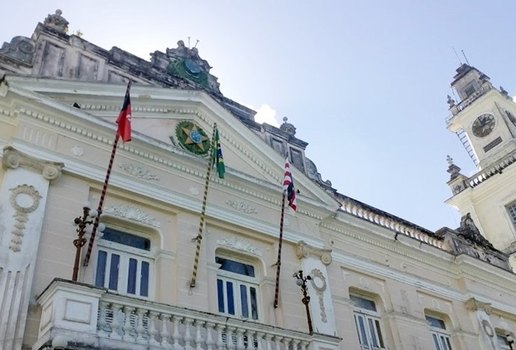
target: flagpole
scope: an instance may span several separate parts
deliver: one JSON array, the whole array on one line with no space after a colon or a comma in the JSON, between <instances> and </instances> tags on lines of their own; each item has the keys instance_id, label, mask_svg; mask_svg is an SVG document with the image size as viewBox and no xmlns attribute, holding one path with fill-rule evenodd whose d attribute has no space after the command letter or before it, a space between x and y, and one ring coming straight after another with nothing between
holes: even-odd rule
<instances>
[{"instance_id":1,"label":"flagpole","mask_svg":"<svg viewBox=\"0 0 516 350\"><path fill-rule=\"evenodd\" d=\"M213 167L214 159L216 156L215 141L216 143L215 137L217 129L216 123L214 123L213 134L209 151L210 155L205 183L202 206L201 208L200 221L197 235L194 239L196 242L196 248L193 267L192 276L190 284L190 288L194 288L196 285L196 281L198 269L203 229L205 221L205 217L208 191L211 172L211 168Z\"/></svg>"},{"instance_id":2,"label":"flagpole","mask_svg":"<svg viewBox=\"0 0 516 350\"><path fill-rule=\"evenodd\" d=\"M278 255L276 265L277 268L276 273L275 293L274 300L274 308L278 308L279 290L280 273L281 263L281 254L282 248L283 232L284 218L286 191L283 191L282 198L281 214L280 221L279 243L278 246Z\"/></svg>"},{"instance_id":3,"label":"flagpole","mask_svg":"<svg viewBox=\"0 0 516 350\"><path fill-rule=\"evenodd\" d=\"M97 211L98 213L95 219L88 245L88 248L84 260L83 266L88 266L89 261L93 247L94 242L96 234L96 231L99 225L100 217L102 212L103 204L107 190L109 180L115 156L119 138L119 135L117 134L114 141L109 163L107 170L105 179L98 206Z\"/></svg>"},{"instance_id":4,"label":"flagpole","mask_svg":"<svg viewBox=\"0 0 516 350\"><path fill-rule=\"evenodd\" d=\"M102 211L104 201L115 156L119 139L120 137L125 142L131 141L131 108L130 95L131 81L129 81L127 86L123 105L116 122L118 124L117 131L113 145L109 162L97 210L97 215L94 222L91 235L89 240L87 252L84 259L83 266L88 266L92 251L97 229L99 225L100 218Z\"/></svg>"}]
</instances>

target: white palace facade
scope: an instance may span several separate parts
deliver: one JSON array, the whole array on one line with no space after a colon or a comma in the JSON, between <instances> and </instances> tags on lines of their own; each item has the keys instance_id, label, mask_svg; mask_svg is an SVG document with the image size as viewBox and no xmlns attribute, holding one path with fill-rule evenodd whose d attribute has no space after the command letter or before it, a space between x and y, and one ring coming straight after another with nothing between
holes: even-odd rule
<instances>
[{"instance_id":1,"label":"white palace facade","mask_svg":"<svg viewBox=\"0 0 516 350\"><path fill-rule=\"evenodd\" d=\"M286 120L279 128L255 122L254 111L223 95L208 63L180 41L176 48L153 52L148 62L116 47L106 50L67 32L68 23L59 10L37 25L32 36L8 38L0 49L0 332L1 350L88 349L147 349L380 350L510 350L516 331L516 279L511 255L516 249L516 105L503 89L494 88L485 74L467 64L460 67L451 84L458 96L450 99L449 130L458 134L479 168L475 176L467 177L450 161L450 204L458 209L462 218L460 228L444 228L434 232L340 193L318 173L315 163L304 156L307 143L297 138L295 127ZM105 197L104 183L116 133L116 122L128 81L132 83L132 141L118 144ZM290 160L297 190L297 212L285 208L281 253L281 264L277 264L285 157ZM224 179L211 170L204 214L201 222L213 126L217 125L226 168ZM94 210L102 197L103 203L97 235L89 251ZM86 244L76 249L74 243L84 223ZM302 303L304 287L310 302Z\"/></svg>"}]
</instances>

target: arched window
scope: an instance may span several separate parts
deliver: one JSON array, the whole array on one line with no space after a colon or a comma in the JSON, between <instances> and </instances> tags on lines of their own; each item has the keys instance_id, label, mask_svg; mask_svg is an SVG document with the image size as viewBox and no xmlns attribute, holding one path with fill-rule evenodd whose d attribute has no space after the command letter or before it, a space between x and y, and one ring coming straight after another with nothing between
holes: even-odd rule
<instances>
[{"instance_id":1,"label":"arched window","mask_svg":"<svg viewBox=\"0 0 516 350\"><path fill-rule=\"evenodd\" d=\"M383 339L380 315L377 309L376 302L372 299L365 297L361 295L351 294L350 298L354 306L354 318L359 341L360 346L360 350L385 349L384 339Z\"/></svg>"},{"instance_id":2,"label":"arched window","mask_svg":"<svg viewBox=\"0 0 516 350\"><path fill-rule=\"evenodd\" d=\"M110 227L106 227L102 238L98 240L97 262L95 271L94 282L95 286L105 288L123 294L132 295L142 297L149 297L150 287L150 280L153 268L153 260L150 252L151 248L151 239L137 235Z\"/></svg>"},{"instance_id":3,"label":"arched window","mask_svg":"<svg viewBox=\"0 0 516 350\"><path fill-rule=\"evenodd\" d=\"M219 267L217 274L217 290L218 312L240 318L255 320L259 320L260 316L259 307L259 294L257 270L255 266L252 262L233 257L217 254L215 260Z\"/></svg>"}]
</instances>

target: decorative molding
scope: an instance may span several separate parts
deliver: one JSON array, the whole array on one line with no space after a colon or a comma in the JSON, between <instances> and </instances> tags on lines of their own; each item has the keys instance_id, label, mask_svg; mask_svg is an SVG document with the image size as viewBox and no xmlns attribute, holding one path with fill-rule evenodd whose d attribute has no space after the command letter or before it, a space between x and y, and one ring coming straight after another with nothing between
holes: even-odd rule
<instances>
[{"instance_id":1,"label":"decorative molding","mask_svg":"<svg viewBox=\"0 0 516 350\"><path fill-rule=\"evenodd\" d=\"M78 146L73 146L71 149L72 154L76 157L80 157L84 155L84 149L82 147Z\"/></svg>"},{"instance_id":2,"label":"decorative molding","mask_svg":"<svg viewBox=\"0 0 516 350\"><path fill-rule=\"evenodd\" d=\"M492 308L490 303L485 303L478 300L474 298L469 298L471 299L466 300L465 305L468 310L473 311L483 311L487 314L490 315L492 312Z\"/></svg>"},{"instance_id":3,"label":"decorative molding","mask_svg":"<svg viewBox=\"0 0 516 350\"><path fill-rule=\"evenodd\" d=\"M28 220L28 214L32 213L39 207L40 199L42 198L37 190L32 185L23 184L11 189L10 188L11 194L9 198L9 202L16 212L14 216L16 221L15 228L12 232L11 241L9 247L13 252L20 252L23 241L22 239L24 235L25 225Z\"/></svg>"},{"instance_id":4,"label":"decorative molding","mask_svg":"<svg viewBox=\"0 0 516 350\"><path fill-rule=\"evenodd\" d=\"M229 206L238 211L240 211L246 214L258 214L258 212L256 208L252 207L247 203L243 201L239 201L228 199L225 203Z\"/></svg>"},{"instance_id":5,"label":"decorative molding","mask_svg":"<svg viewBox=\"0 0 516 350\"><path fill-rule=\"evenodd\" d=\"M135 207L127 206L121 205L123 206L114 206L106 208L103 212L103 214L110 214L119 217L132 220L158 228L162 225L154 218L140 209Z\"/></svg>"},{"instance_id":6,"label":"decorative molding","mask_svg":"<svg viewBox=\"0 0 516 350\"><path fill-rule=\"evenodd\" d=\"M33 157L21 152L10 146L4 148L2 161L3 167L10 169L15 169L19 167L31 168L41 172L42 176L46 179L50 181L58 178L61 174L64 164L59 162L44 161L40 159Z\"/></svg>"},{"instance_id":7,"label":"decorative molding","mask_svg":"<svg viewBox=\"0 0 516 350\"><path fill-rule=\"evenodd\" d=\"M190 186L189 191L192 195L197 196L200 194L200 191L198 187L191 187Z\"/></svg>"},{"instance_id":8,"label":"decorative molding","mask_svg":"<svg viewBox=\"0 0 516 350\"><path fill-rule=\"evenodd\" d=\"M303 241L299 241L296 252L298 259L306 258L311 255L319 256L321 261L324 265L330 265L332 261L331 249L327 249L317 248L309 245Z\"/></svg>"},{"instance_id":9,"label":"decorative molding","mask_svg":"<svg viewBox=\"0 0 516 350\"><path fill-rule=\"evenodd\" d=\"M152 173L147 169L143 167L131 164L125 163L119 165L120 168L129 174L133 176L141 179L148 180L159 181L160 179L158 175Z\"/></svg>"},{"instance_id":10,"label":"decorative molding","mask_svg":"<svg viewBox=\"0 0 516 350\"><path fill-rule=\"evenodd\" d=\"M327 323L327 317L325 308L324 303L324 292L327 288L326 279L323 273L318 269L313 269L310 273L312 278L310 282L312 286L315 290L317 294L320 308L321 318L322 322Z\"/></svg>"},{"instance_id":11,"label":"decorative molding","mask_svg":"<svg viewBox=\"0 0 516 350\"><path fill-rule=\"evenodd\" d=\"M254 246L248 241L240 238L236 239L232 237L224 237L216 241L217 245L226 247L234 249L239 251L243 251L261 257L263 254L259 249Z\"/></svg>"}]
</instances>

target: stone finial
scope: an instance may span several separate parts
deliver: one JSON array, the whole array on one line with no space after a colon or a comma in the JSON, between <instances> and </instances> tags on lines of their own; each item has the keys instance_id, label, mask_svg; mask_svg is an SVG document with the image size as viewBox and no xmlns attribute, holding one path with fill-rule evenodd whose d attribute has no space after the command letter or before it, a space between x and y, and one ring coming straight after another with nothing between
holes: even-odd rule
<instances>
[{"instance_id":1,"label":"stone finial","mask_svg":"<svg viewBox=\"0 0 516 350\"><path fill-rule=\"evenodd\" d=\"M451 175L451 179L453 179L460 175L461 168L454 164L453 159L450 155L449 156L448 154L446 159L448 163L448 167L447 172Z\"/></svg>"},{"instance_id":2,"label":"stone finial","mask_svg":"<svg viewBox=\"0 0 516 350\"><path fill-rule=\"evenodd\" d=\"M49 14L44 21L44 25L60 33L65 34L66 34L68 30L68 26L69 22L63 17L62 16L62 12L60 9L56 9L55 14Z\"/></svg>"},{"instance_id":3,"label":"stone finial","mask_svg":"<svg viewBox=\"0 0 516 350\"><path fill-rule=\"evenodd\" d=\"M451 107L455 106L455 100L449 95L447 95L447 103L449 104L449 108L453 108Z\"/></svg>"},{"instance_id":4,"label":"stone finial","mask_svg":"<svg viewBox=\"0 0 516 350\"><path fill-rule=\"evenodd\" d=\"M289 123L288 124L288 119L287 117L283 117L283 123L280 127L281 130L293 136L296 134L296 129L293 124Z\"/></svg>"}]
</instances>

